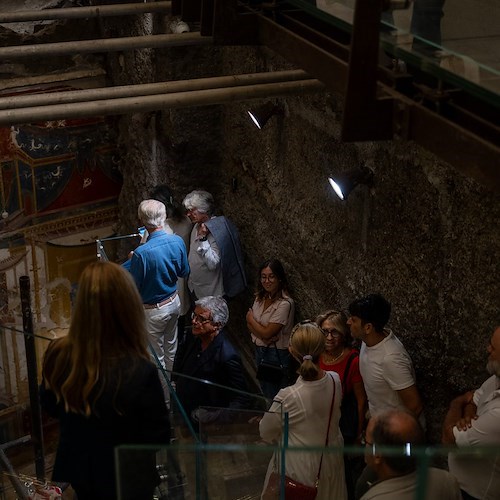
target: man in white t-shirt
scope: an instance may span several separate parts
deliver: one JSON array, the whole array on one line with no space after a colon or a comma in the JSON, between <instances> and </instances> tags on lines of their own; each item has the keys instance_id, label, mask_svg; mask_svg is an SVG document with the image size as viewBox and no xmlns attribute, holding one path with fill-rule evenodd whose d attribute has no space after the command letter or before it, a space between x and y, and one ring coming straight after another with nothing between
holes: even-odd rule
<instances>
[{"instance_id":1,"label":"man in white t-shirt","mask_svg":"<svg viewBox=\"0 0 500 500\"><path fill-rule=\"evenodd\" d=\"M488 356L487 371L492 375L477 390L468 392L454 399L451 403L443 425L442 443L448 445L455 444L459 447L475 447L496 446L497 450L482 455L477 450L470 455L450 453L448 458L450 472L456 476L462 490L463 498L469 500L473 499L492 500L500 498L500 455L497 451L500 445L500 326L495 329L488 347Z\"/></svg>"},{"instance_id":2,"label":"man in white t-shirt","mask_svg":"<svg viewBox=\"0 0 500 500\"><path fill-rule=\"evenodd\" d=\"M384 297L378 294L372 294L356 300L349 305L349 311L351 315L348 322L352 336L362 341L359 364L368 399L370 415L373 416L382 411L393 409L409 410L423 424L422 412L423 408L422 402L416 385L415 374L410 356L402 344L392 332L384 327L390 318L391 305Z\"/></svg>"},{"instance_id":3,"label":"man in white t-shirt","mask_svg":"<svg viewBox=\"0 0 500 500\"><path fill-rule=\"evenodd\" d=\"M359 365L369 403L369 412L371 417L388 410L410 411L425 429L425 423L422 400L416 385L415 373L411 359L403 345L391 331L385 328L390 316L391 305L381 294L371 294L365 297L353 301L349 306L350 317L347 322L353 337L362 340L359 361ZM355 496L359 499L376 477L373 470L368 466L357 482Z\"/></svg>"}]
</instances>

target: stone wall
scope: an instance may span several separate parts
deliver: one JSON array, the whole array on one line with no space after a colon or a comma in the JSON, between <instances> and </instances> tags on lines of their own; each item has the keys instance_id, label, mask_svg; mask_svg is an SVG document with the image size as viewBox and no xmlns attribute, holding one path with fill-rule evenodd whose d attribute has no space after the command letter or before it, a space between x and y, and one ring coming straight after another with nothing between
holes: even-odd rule
<instances>
[{"instance_id":1,"label":"stone wall","mask_svg":"<svg viewBox=\"0 0 500 500\"><path fill-rule=\"evenodd\" d=\"M494 325L500 323L498 275L500 206L498 196L465 177L431 154L408 142L344 143L340 141L341 97L326 93L286 99L287 116L273 118L262 131L255 129L244 112L253 102L166 111L157 119L160 136L149 139L165 143L166 157L164 168L156 167L152 173L129 165L124 186L134 186L134 194L122 193L123 210L134 212L140 197L134 199L139 184L169 183L180 200L191 189L204 188L214 193L221 210L239 226L252 288L259 263L269 257L279 257L287 268L297 306L297 320L312 317L330 307L346 307L352 299L373 292L381 292L392 302L393 312L389 325L404 343L413 358L428 417L430 439L438 439L440 425L451 396L474 387L485 378L486 346ZM288 64L262 48L224 48L220 49L192 48L170 49L157 54L158 78L183 78L284 69ZM364 163L375 171L375 185L371 193L362 187L354 191L346 202L339 201L326 183L326 174L339 172ZM232 305L232 335L248 347L244 314L252 299L250 292ZM132 147L138 155L148 156L148 146L142 152L133 145L134 130L130 128L123 140L126 156Z\"/></svg>"}]
</instances>

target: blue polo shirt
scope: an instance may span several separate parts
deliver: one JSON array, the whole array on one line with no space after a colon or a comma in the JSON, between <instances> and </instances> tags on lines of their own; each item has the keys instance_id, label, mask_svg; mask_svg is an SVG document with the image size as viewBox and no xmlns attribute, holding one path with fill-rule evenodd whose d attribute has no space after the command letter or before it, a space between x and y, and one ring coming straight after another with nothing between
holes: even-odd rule
<instances>
[{"instance_id":1,"label":"blue polo shirt","mask_svg":"<svg viewBox=\"0 0 500 500\"><path fill-rule=\"evenodd\" d=\"M167 234L164 230L158 230L150 234L146 242L135 250L130 263L130 271L134 279L144 304L156 304L168 298L177 290L177 277L186 277L189 273L189 267L186 248L183 239L176 235Z\"/></svg>"}]
</instances>

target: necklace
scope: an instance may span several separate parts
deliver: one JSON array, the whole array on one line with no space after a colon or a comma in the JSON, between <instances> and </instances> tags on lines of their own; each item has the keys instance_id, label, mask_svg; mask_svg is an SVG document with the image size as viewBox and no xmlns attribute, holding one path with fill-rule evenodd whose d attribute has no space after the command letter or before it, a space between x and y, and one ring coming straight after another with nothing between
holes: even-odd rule
<instances>
[{"instance_id":1,"label":"necklace","mask_svg":"<svg viewBox=\"0 0 500 500\"><path fill-rule=\"evenodd\" d=\"M330 354L324 353L325 361L326 364L333 364L342 357L343 353L344 355L345 348L343 348L339 355L335 356L337 357L332 357ZM328 355L329 359L327 357Z\"/></svg>"}]
</instances>

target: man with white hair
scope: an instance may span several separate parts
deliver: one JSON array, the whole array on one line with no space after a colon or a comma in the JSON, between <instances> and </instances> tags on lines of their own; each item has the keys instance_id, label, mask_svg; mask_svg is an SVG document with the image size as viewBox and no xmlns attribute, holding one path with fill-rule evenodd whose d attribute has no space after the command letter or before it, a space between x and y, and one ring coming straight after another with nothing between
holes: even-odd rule
<instances>
[{"instance_id":1,"label":"man with white hair","mask_svg":"<svg viewBox=\"0 0 500 500\"><path fill-rule=\"evenodd\" d=\"M224 216L214 216L215 205L212 195L206 191L196 190L188 194L183 202L188 217L194 225L191 234L189 256L189 262L191 270L188 282L188 286L195 299L207 296L222 296L231 298L242 292L247 285L238 231L232 222Z\"/></svg>"},{"instance_id":2,"label":"man with white hair","mask_svg":"<svg viewBox=\"0 0 500 500\"><path fill-rule=\"evenodd\" d=\"M443 425L442 444L451 445L455 444L460 447L500 446L500 325L492 334L488 348L489 355L486 369L491 375L478 390L468 392L454 399L451 403ZM500 496L500 454L489 451L483 455L477 452L472 455L450 453L448 458L450 472L458 478L464 500L476 499L487 500L498 500Z\"/></svg>"},{"instance_id":3,"label":"man with white hair","mask_svg":"<svg viewBox=\"0 0 500 500\"><path fill-rule=\"evenodd\" d=\"M141 201L138 210L138 217L149 233L148 240L134 251L131 258L130 269L143 301L150 344L153 348L163 368L171 372L177 347L177 321L180 311L180 301L177 291L177 281L179 277L187 277L189 270L186 247L181 237L166 232L163 228L166 220L166 209L164 203L151 199ZM164 377L160 377L164 386L166 399L169 400L167 387Z\"/></svg>"},{"instance_id":4,"label":"man with white hair","mask_svg":"<svg viewBox=\"0 0 500 500\"><path fill-rule=\"evenodd\" d=\"M179 350L176 356L174 370L176 377L176 392L183 407L194 423L225 419L228 420L239 415L237 411L225 412L220 409L238 410L249 407L249 399L243 392L248 390L240 354L233 345L223 329L229 318L228 305L222 297L208 296L197 300L192 315L192 333ZM207 409L212 406L218 409Z\"/></svg>"}]
</instances>

